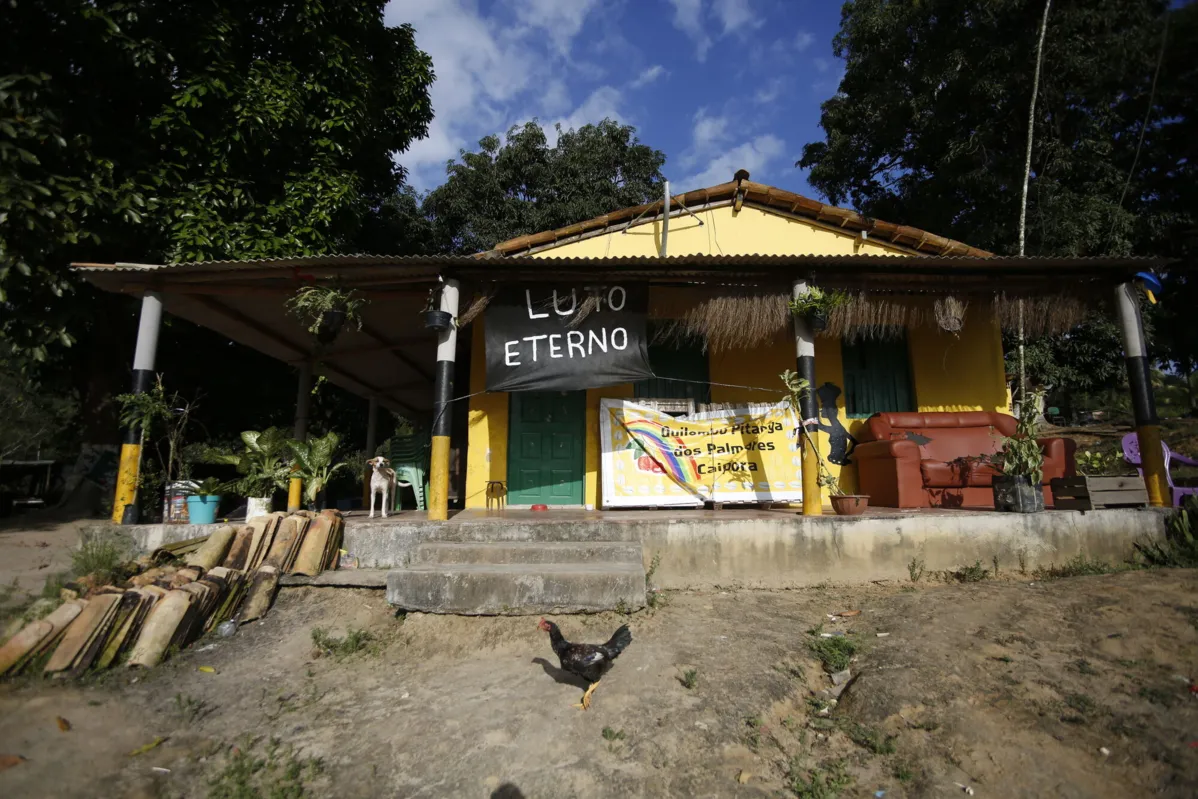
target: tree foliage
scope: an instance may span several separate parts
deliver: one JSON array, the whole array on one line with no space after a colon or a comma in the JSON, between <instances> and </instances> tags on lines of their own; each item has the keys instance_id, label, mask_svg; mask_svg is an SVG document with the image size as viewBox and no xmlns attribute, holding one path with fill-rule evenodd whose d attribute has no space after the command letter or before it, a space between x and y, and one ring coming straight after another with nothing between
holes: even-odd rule
<instances>
[{"instance_id":1,"label":"tree foliage","mask_svg":"<svg viewBox=\"0 0 1198 799\"><path fill-rule=\"evenodd\" d=\"M461 151L458 161L448 163L446 182L425 196L421 208L432 251L469 254L486 250L504 240L571 224L659 198L665 154L639 142L634 128L605 118L602 122L564 131L558 125L556 142L551 146L542 127L534 120L511 128L503 142L497 135L480 139L478 152Z\"/></svg>"},{"instance_id":2,"label":"tree foliage","mask_svg":"<svg viewBox=\"0 0 1198 799\"><path fill-rule=\"evenodd\" d=\"M152 262L313 254L350 249L368 217L400 188L404 174L393 158L426 133L432 114L427 88L433 78L430 58L416 47L410 26L386 27L382 0L241 0L172 4L140 0L6 0L0 43L0 301L11 311L0 324L7 349L43 359L48 345L70 343L72 332L65 318L73 281L66 268L72 258Z\"/></svg>"},{"instance_id":3,"label":"tree foliage","mask_svg":"<svg viewBox=\"0 0 1198 799\"><path fill-rule=\"evenodd\" d=\"M822 105L824 140L806 145L798 165L810 169L810 181L834 203L850 202L865 214L898 220L1001 253L1015 253L1028 108L1042 0L854 0L845 4L834 50L847 61L839 92ZM1028 255L1154 254L1193 259L1197 209L1195 181L1194 50L1198 42L1198 6L1170 9L1167 0L1095 0L1085 3L1054 3L1049 17L1036 119L1028 218ZM1093 368L1121 355L1118 347L1105 358L1093 348L1109 343L1108 330L1091 326L1068 336L1031 344L1027 358L1035 379L1075 387L1116 377L1117 370ZM1177 274L1162 299L1175 311L1193 305L1193 287ZM1168 22L1168 43L1154 93L1152 84ZM1174 324L1170 343L1195 327Z\"/></svg>"}]
</instances>

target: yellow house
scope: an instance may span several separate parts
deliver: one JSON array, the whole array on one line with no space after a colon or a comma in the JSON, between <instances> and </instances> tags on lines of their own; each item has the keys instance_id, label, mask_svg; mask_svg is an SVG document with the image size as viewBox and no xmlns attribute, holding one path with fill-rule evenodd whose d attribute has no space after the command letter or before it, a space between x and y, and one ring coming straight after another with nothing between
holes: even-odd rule
<instances>
[{"instance_id":1,"label":"yellow house","mask_svg":"<svg viewBox=\"0 0 1198 799\"><path fill-rule=\"evenodd\" d=\"M796 343L786 323L771 318L764 335L761 318L745 318L751 344L737 346L737 336L651 345L648 358L655 374L663 379L553 395L485 393L487 364L481 356L470 359L469 412L465 507L485 507L488 482L505 481L512 508L537 503L600 508L599 408L602 398L674 399L696 405L776 402L784 396L779 374L796 366ZM669 256L744 256L767 262L770 256L960 256L985 259L990 253L924 231L871 219L772 187L750 182L742 171L732 182L670 198L668 214L662 214L664 202L623 210L562 229L522 237L498 245L488 257L555 259L643 259L661 254L665 237ZM889 325L888 336L845 335L845 323L816 338L815 357L823 453L846 489L856 484L850 449L865 418L877 411L1007 410L1008 399L997 305L979 303L969 306L955 332L942 329L930 296L904 295L899 316L883 314L873 324ZM718 288L709 284L701 291L680 281L657 281L649 287L650 326L684 318ZM555 436L554 447L564 448L569 473L554 472L538 456L537 436ZM473 352L484 352L484 319L473 321ZM732 267L722 290L736 294L738 272ZM520 442L534 442L522 454Z\"/></svg>"}]
</instances>

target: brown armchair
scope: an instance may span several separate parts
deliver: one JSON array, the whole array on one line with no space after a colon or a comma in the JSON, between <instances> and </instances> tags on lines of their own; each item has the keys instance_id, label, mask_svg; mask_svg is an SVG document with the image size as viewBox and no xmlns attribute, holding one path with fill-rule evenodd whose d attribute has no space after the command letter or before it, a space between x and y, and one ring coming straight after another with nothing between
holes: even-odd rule
<instances>
[{"instance_id":1,"label":"brown armchair","mask_svg":"<svg viewBox=\"0 0 1198 799\"><path fill-rule=\"evenodd\" d=\"M993 507L992 481L997 471L978 457L996 454L1000 450L1002 437L1015 434L1016 419L1002 412L972 412L918 413L879 413L869 418L852 453L852 461L857 464L859 492L870 495L870 505L905 508L934 507ZM1075 444L1071 439L1046 438L1039 440L1044 452L1043 487L1046 504L1051 505L1050 479L1076 475Z\"/></svg>"}]
</instances>

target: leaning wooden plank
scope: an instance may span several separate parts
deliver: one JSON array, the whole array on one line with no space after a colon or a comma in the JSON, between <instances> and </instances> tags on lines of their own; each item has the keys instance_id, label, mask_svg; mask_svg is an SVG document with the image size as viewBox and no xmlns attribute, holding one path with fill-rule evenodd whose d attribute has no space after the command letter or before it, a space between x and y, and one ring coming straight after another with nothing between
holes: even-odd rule
<instances>
[{"instance_id":1,"label":"leaning wooden plank","mask_svg":"<svg viewBox=\"0 0 1198 799\"><path fill-rule=\"evenodd\" d=\"M78 616L87 604L87 600L80 599L66 602L43 619L31 623L19 632L0 649L0 675L19 670L26 660L52 640Z\"/></svg>"},{"instance_id":2,"label":"leaning wooden plank","mask_svg":"<svg viewBox=\"0 0 1198 799\"><path fill-rule=\"evenodd\" d=\"M153 667L162 660L178 627L183 620L194 599L193 594L180 590L171 590L156 603L145 622L134 645L127 663L129 667Z\"/></svg>"},{"instance_id":3,"label":"leaning wooden plank","mask_svg":"<svg viewBox=\"0 0 1198 799\"><path fill-rule=\"evenodd\" d=\"M305 534L293 567L285 573L314 576L321 572L326 557L329 540L338 521L325 516L321 516L311 521Z\"/></svg>"},{"instance_id":4,"label":"leaning wooden plank","mask_svg":"<svg viewBox=\"0 0 1198 799\"><path fill-rule=\"evenodd\" d=\"M107 669L116 658L123 647L136 620L140 607L147 599L140 589L131 589L123 595L117 609L111 630L95 663L97 669Z\"/></svg>"},{"instance_id":5,"label":"leaning wooden plank","mask_svg":"<svg viewBox=\"0 0 1198 799\"><path fill-rule=\"evenodd\" d=\"M187 556L185 562L190 566L197 566L206 570L216 567L223 562L235 535L235 528L226 525L219 528L211 534L206 542L201 548Z\"/></svg>"},{"instance_id":6,"label":"leaning wooden plank","mask_svg":"<svg viewBox=\"0 0 1198 799\"><path fill-rule=\"evenodd\" d=\"M245 568L246 563L251 554L250 549L255 534L253 526L244 525L237 528L234 540L222 565L227 568L240 570Z\"/></svg>"},{"instance_id":7,"label":"leaning wooden plank","mask_svg":"<svg viewBox=\"0 0 1198 799\"><path fill-rule=\"evenodd\" d=\"M195 538L163 545L154 550L151 555L154 562L159 563L179 558L200 548L209 536L205 535Z\"/></svg>"},{"instance_id":8,"label":"leaning wooden plank","mask_svg":"<svg viewBox=\"0 0 1198 799\"><path fill-rule=\"evenodd\" d=\"M106 594L92 597L87 605L70 626L44 668L44 673L51 674L66 671L74 665L81 654L110 617L110 613L119 601L119 595Z\"/></svg>"},{"instance_id":9,"label":"leaning wooden plank","mask_svg":"<svg viewBox=\"0 0 1198 799\"><path fill-rule=\"evenodd\" d=\"M278 569L282 568L286 555L299 532L301 523L307 521L293 516L281 520L272 545L263 562Z\"/></svg>"},{"instance_id":10,"label":"leaning wooden plank","mask_svg":"<svg viewBox=\"0 0 1198 799\"><path fill-rule=\"evenodd\" d=\"M95 631L76 657L67 675L73 678L77 678L83 675L99 658L110 635L117 618L120 601L123 597L119 595L114 595L114 599Z\"/></svg>"},{"instance_id":11,"label":"leaning wooden plank","mask_svg":"<svg viewBox=\"0 0 1198 799\"><path fill-rule=\"evenodd\" d=\"M239 617L241 622L251 621L262 617L269 611L278 585L279 573L277 569L269 565L264 565L255 574L247 596L243 605L243 610Z\"/></svg>"}]
</instances>

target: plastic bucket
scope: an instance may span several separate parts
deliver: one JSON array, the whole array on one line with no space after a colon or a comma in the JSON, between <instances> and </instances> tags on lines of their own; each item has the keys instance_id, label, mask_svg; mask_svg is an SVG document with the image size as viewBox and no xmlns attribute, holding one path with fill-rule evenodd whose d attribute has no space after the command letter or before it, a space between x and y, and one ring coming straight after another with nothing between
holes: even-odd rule
<instances>
[{"instance_id":1,"label":"plastic bucket","mask_svg":"<svg viewBox=\"0 0 1198 799\"><path fill-rule=\"evenodd\" d=\"M210 524L215 523L217 511L221 498L215 495L197 496L188 496L186 501L190 524Z\"/></svg>"}]
</instances>

